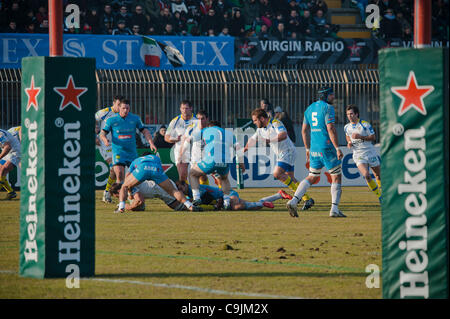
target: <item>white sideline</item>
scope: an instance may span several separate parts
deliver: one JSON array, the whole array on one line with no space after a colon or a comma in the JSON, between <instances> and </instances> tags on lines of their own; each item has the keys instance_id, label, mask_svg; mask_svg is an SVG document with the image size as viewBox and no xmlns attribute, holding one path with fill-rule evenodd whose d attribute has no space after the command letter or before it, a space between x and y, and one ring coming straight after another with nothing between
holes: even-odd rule
<instances>
[{"instance_id":1,"label":"white sideline","mask_svg":"<svg viewBox=\"0 0 450 319\"><path fill-rule=\"evenodd\" d=\"M182 289L195 291L200 292L220 295L239 296L261 298L286 299L304 299L303 297L299 297L276 295L266 294L246 292L236 292L212 289L199 287L174 284L155 283L142 281L126 280L118 279L96 278L81 278L81 280L94 281L114 283L129 284L148 286L163 288L176 289ZM0 274L17 274L17 271L4 270L0 270Z\"/></svg>"}]
</instances>

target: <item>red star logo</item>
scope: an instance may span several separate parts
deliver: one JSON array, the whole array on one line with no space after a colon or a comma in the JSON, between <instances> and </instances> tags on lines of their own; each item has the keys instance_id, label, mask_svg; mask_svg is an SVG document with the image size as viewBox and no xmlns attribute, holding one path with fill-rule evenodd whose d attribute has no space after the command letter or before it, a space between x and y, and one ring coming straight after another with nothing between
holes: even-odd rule
<instances>
[{"instance_id":1,"label":"red star logo","mask_svg":"<svg viewBox=\"0 0 450 319\"><path fill-rule=\"evenodd\" d=\"M173 164L162 164L162 166L164 173L165 173L173 167Z\"/></svg>"},{"instance_id":2,"label":"red star logo","mask_svg":"<svg viewBox=\"0 0 450 319\"><path fill-rule=\"evenodd\" d=\"M77 88L74 83L72 74L70 75L67 82L66 87L54 87L54 91L59 94L63 98L59 108L60 111L64 110L70 104L74 106L77 110L81 111L81 107L79 99L79 95L80 96L85 93L88 89L84 87Z\"/></svg>"},{"instance_id":3,"label":"red star logo","mask_svg":"<svg viewBox=\"0 0 450 319\"><path fill-rule=\"evenodd\" d=\"M407 82L406 86L402 87L391 87L391 91L395 94L402 99L399 110L398 111L398 115L401 116L405 113L411 108L416 109L420 114L427 115L424 102L424 98L428 95L434 90L434 86L419 86L416 79L414 72L410 71Z\"/></svg>"},{"instance_id":4,"label":"red star logo","mask_svg":"<svg viewBox=\"0 0 450 319\"><path fill-rule=\"evenodd\" d=\"M247 41L246 43L245 41L244 45L239 46L239 47L241 50L241 55L244 55L251 56L250 54L250 50L254 48L254 46L252 45L248 45Z\"/></svg>"},{"instance_id":5,"label":"red star logo","mask_svg":"<svg viewBox=\"0 0 450 319\"><path fill-rule=\"evenodd\" d=\"M351 56L359 56L359 51L361 48L361 47L356 45L356 43L354 43L352 44L354 45L346 47L351 51L350 57Z\"/></svg>"},{"instance_id":6,"label":"red star logo","mask_svg":"<svg viewBox=\"0 0 450 319\"><path fill-rule=\"evenodd\" d=\"M38 108L38 106L37 97L41 90L41 88L39 87L35 87L34 80L34 75L32 75L31 79L31 83L29 88L25 88L25 93L27 94L28 98L28 100L26 110L27 111L29 110L31 106L33 106L37 112Z\"/></svg>"}]
</instances>

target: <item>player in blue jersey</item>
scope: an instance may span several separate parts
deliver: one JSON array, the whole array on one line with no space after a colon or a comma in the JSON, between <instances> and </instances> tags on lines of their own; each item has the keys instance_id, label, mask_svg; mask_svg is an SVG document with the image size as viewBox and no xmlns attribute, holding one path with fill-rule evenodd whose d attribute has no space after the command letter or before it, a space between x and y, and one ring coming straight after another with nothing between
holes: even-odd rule
<instances>
[{"instance_id":1,"label":"player in blue jersey","mask_svg":"<svg viewBox=\"0 0 450 319\"><path fill-rule=\"evenodd\" d=\"M233 162L233 150L235 142L235 139L232 133L228 132L221 128L219 123L215 121L210 121L209 126L201 131L202 132L201 136L203 148L203 157L201 161L193 165L189 173L189 181L192 188L193 198L193 204L201 204L199 185L200 187L199 178L202 176L213 173L218 173L221 185L224 195L224 209L230 209L230 196L231 186L228 178L229 172L229 164ZM244 164L239 164L242 168Z\"/></svg>"},{"instance_id":2,"label":"player in blue jersey","mask_svg":"<svg viewBox=\"0 0 450 319\"><path fill-rule=\"evenodd\" d=\"M160 160L158 156L149 154L136 159L131 163L129 171L119 191L119 206L115 212L124 212L126 207L126 202L129 190L145 181L150 180L154 181L155 183L171 196L184 205L189 211L201 211L199 207L193 205L173 184L164 172Z\"/></svg>"},{"instance_id":3,"label":"player in blue jersey","mask_svg":"<svg viewBox=\"0 0 450 319\"><path fill-rule=\"evenodd\" d=\"M270 208L274 208L273 202L280 199L292 198L288 194L281 190L275 194L262 198L256 202L251 202L240 198L239 193L231 189L230 194L230 205L232 210L258 210L264 207ZM207 185L200 185L199 187L202 205L214 205L214 210L219 210L223 201L224 192L218 187ZM192 197L192 188L183 181L177 181L176 184L178 189L188 196Z\"/></svg>"},{"instance_id":4,"label":"player in blue jersey","mask_svg":"<svg viewBox=\"0 0 450 319\"><path fill-rule=\"evenodd\" d=\"M119 113L107 120L100 134L100 138L106 147L112 144L112 164L116 175L117 183L123 183L124 179L125 166L129 166L133 160L138 157L136 146L136 130L141 131L148 142L152 151L156 152L157 150L154 144L149 130L145 128L140 118L136 115L130 112L130 105L128 99L122 99L120 103ZM110 131L112 139L110 144L106 136Z\"/></svg>"},{"instance_id":5,"label":"player in blue jersey","mask_svg":"<svg viewBox=\"0 0 450 319\"><path fill-rule=\"evenodd\" d=\"M309 174L299 185L292 200L288 201L287 207L292 217L298 217L297 208L297 204L310 186L318 181L323 167L327 169L332 178L331 190L332 206L330 212L330 217L346 217L338 208L341 196L341 161L343 154L338 145L338 138L335 126L335 112L332 104L334 100L334 92L330 87L324 87L319 92L319 100L311 104L305 111L302 128L302 134L306 152L307 162L309 162Z\"/></svg>"}]
</instances>

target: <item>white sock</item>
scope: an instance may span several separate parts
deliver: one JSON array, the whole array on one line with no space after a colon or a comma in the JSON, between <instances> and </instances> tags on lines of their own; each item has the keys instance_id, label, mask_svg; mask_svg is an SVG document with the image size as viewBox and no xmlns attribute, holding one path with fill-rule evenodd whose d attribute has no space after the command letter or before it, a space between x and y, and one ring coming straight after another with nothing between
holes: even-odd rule
<instances>
[{"instance_id":1,"label":"white sock","mask_svg":"<svg viewBox=\"0 0 450 319\"><path fill-rule=\"evenodd\" d=\"M277 193L276 194L265 197L260 199L259 202L265 202L265 201L269 202L273 202L282 198L281 194Z\"/></svg>"},{"instance_id":2,"label":"white sock","mask_svg":"<svg viewBox=\"0 0 450 319\"><path fill-rule=\"evenodd\" d=\"M189 209L189 208L193 206L193 205L188 199L185 203L184 201L184 206Z\"/></svg>"},{"instance_id":3,"label":"white sock","mask_svg":"<svg viewBox=\"0 0 450 319\"><path fill-rule=\"evenodd\" d=\"M200 190L198 189L192 189L193 199L194 200L200 200L201 196L200 194Z\"/></svg>"},{"instance_id":4,"label":"white sock","mask_svg":"<svg viewBox=\"0 0 450 319\"><path fill-rule=\"evenodd\" d=\"M301 199L304 195L308 189L311 185L310 183L307 179L303 179L305 180L302 180L297 189L291 201L291 203L296 204L301 201Z\"/></svg>"},{"instance_id":5,"label":"white sock","mask_svg":"<svg viewBox=\"0 0 450 319\"><path fill-rule=\"evenodd\" d=\"M230 195L225 195L223 196L224 204L225 206L229 206L230 204Z\"/></svg>"},{"instance_id":6,"label":"white sock","mask_svg":"<svg viewBox=\"0 0 450 319\"><path fill-rule=\"evenodd\" d=\"M120 203L119 201L119 209L125 209L125 204L126 202L125 201L121 201Z\"/></svg>"},{"instance_id":7,"label":"white sock","mask_svg":"<svg viewBox=\"0 0 450 319\"><path fill-rule=\"evenodd\" d=\"M331 191L332 205L332 209L334 210L338 210L338 206L340 202L342 190L341 188L341 184L333 183L331 185Z\"/></svg>"},{"instance_id":8,"label":"white sock","mask_svg":"<svg viewBox=\"0 0 450 319\"><path fill-rule=\"evenodd\" d=\"M256 207L263 207L263 205L261 201L257 202L246 202L246 207L244 208L249 209Z\"/></svg>"}]
</instances>

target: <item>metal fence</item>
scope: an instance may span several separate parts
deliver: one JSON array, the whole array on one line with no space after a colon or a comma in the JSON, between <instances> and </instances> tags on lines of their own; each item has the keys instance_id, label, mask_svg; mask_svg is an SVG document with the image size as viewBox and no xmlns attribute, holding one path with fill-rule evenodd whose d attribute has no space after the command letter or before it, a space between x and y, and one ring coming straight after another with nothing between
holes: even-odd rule
<instances>
[{"instance_id":1,"label":"metal fence","mask_svg":"<svg viewBox=\"0 0 450 319\"><path fill-rule=\"evenodd\" d=\"M195 110L203 109L209 113L211 119L218 120L226 127L232 127L236 118L249 118L252 110L258 106L260 98L268 98L274 108L279 105L287 112L299 130L304 111L308 105L316 99L318 89L326 84L334 88L336 97L335 106L338 130L346 123L345 106L351 103L359 106L362 118L371 122L379 138L379 110L378 89L379 76L377 69L361 69L355 68L329 67L320 69L239 69L232 71L193 71L159 70L96 70L98 109L111 105L113 96L119 94L123 95L130 99L131 111L141 116L142 120L148 124L166 124L179 113L179 105L182 100L187 99L193 102ZM1 69L0 74L1 128L8 128L20 124L20 87L21 71L17 69ZM345 137L339 141L345 142Z\"/></svg>"}]
</instances>

